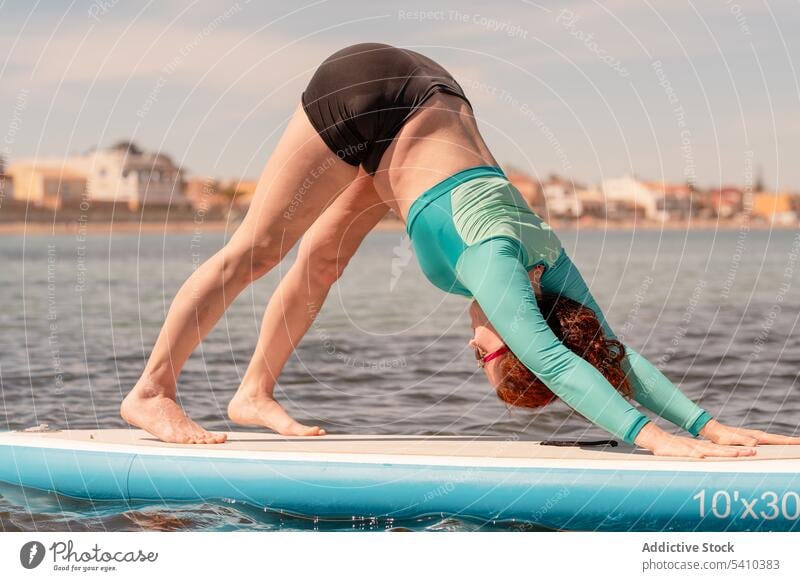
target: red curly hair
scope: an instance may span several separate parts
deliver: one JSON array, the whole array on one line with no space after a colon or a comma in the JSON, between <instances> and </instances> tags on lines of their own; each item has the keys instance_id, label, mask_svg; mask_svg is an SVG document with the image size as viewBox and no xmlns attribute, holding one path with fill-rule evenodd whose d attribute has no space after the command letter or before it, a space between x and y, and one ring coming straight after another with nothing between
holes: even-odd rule
<instances>
[{"instance_id":1,"label":"red curly hair","mask_svg":"<svg viewBox=\"0 0 800 581\"><path fill-rule=\"evenodd\" d=\"M590 363L625 397L632 398L632 387L620 364L625 355L625 347L619 340L606 338L601 325L593 310L567 297L552 293L543 293L537 302L549 326L557 337L571 350ZM556 395L509 351L498 359L498 369L502 379L496 387L497 396L508 405L531 408L543 407L555 399Z\"/></svg>"}]
</instances>

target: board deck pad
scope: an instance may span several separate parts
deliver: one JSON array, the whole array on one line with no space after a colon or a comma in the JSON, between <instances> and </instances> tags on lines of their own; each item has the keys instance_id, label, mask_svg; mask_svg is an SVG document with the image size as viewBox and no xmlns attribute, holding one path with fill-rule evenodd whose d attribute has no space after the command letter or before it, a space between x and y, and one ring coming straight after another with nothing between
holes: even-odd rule
<instances>
[{"instance_id":1,"label":"board deck pad","mask_svg":"<svg viewBox=\"0 0 800 581\"><path fill-rule=\"evenodd\" d=\"M96 500L146 500L164 502L229 499L312 516L366 516L411 517L437 513L496 520L521 520L560 530L800 530L800 446L758 446L756 456L700 459L656 456L646 450L630 446L558 446L514 438L462 436L330 435L319 437L289 437L257 432L229 432L226 443L201 445L164 443L140 429L100 429L0 432L0 481Z\"/></svg>"},{"instance_id":2,"label":"board deck pad","mask_svg":"<svg viewBox=\"0 0 800 581\"><path fill-rule=\"evenodd\" d=\"M147 449L173 450L177 453L204 450L218 452L256 453L261 452L346 454L351 455L407 455L441 457L454 457L541 459L596 460L614 462L731 462L759 462L767 460L793 459L800 460L800 446L761 446L757 448L757 455L749 457L696 459L655 456L648 450L631 446L549 446L537 441L505 437L453 436L357 435L328 435L320 437L290 437L273 434L249 432L227 432L228 438L224 444L178 444L162 442L145 431L136 429L104 429L100 430L57 430L37 432L0 432L0 445L17 441L28 442L43 439L54 445L69 446L73 443L83 446L87 444L106 449L132 446L143 447L142 453L147 453Z\"/></svg>"}]
</instances>

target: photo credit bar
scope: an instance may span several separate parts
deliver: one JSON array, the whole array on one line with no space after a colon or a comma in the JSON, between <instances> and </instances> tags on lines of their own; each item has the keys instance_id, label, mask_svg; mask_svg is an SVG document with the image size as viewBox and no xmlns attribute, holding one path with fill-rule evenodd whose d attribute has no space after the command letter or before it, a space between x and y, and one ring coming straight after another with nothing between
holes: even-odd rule
<instances>
[{"instance_id":1,"label":"photo credit bar","mask_svg":"<svg viewBox=\"0 0 800 581\"><path fill-rule=\"evenodd\" d=\"M800 558L796 550L798 536L793 533L671 533L529 532L473 532L469 533L431 532L354 534L346 532L315 533L289 532L219 532L0 533L0 561L4 579L25 579L92 578L137 580L159 578L225 579L252 578L254 573L271 577L288 575L329 580L351 580L363 571L381 579L446 578L499 578L526 575L547 576L593 578L600 571L607 571L616 579L674 579L683 573L697 578L768 579L797 579L800 575Z\"/></svg>"}]
</instances>

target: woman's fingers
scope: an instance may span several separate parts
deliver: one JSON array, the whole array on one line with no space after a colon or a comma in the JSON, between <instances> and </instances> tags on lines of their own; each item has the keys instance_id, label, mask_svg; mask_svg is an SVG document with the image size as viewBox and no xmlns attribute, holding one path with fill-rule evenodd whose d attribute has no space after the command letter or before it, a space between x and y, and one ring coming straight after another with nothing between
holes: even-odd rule
<instances>
[{"instance_id":1,"label":"woman's fingers","mask_svg":"<svg viewBox=\"0 0 800 581\"><path fill-rule=\"evenodd\" d=\"M673 437L664 441L663 444L656 447L652 450L655 455L666 456L677 456L697 458L716 457L731 457L752 456L757 453L756 448L752 447L719 445L715 443L699 441L687 438L677 437Z\"/></svg>"},{"instance_id":2,"label":"woman's fingers","mask_svg":"<svg viewBox=\"0 0 800 581\"><path fill-rule=\"evenodd\" d=\"M765 432L760 430L756 430L740 428L729 428L729 433L722 436L717 443L722 444L732 444L755 445L761 444L782 445L796 445L800 444L800 438Z\"/></svg>"},{"instance_id":3,"label":"woman's fingers","mask_svg":"<svg viewBox=\"0 0 800 581\"><path fill-rule=\"evenodd\" d=\"M755 446L762 442L758 437L742 434L730 434L717 438L714 442L721 445L734 445Z\"/></svg>"},{"instance_id":4,"label":"woman's fingers","mask_svg":"<svg viewBox=\"0 0 800 581\"><path fill-rule=\"evenodd\" d=\"M756 449L753 447L729 446L721 445L710 443L701 443L703 452L705 456L737 457L740 456L751 456L757 453Z\"/></svg>"},{"instance_id":5,"label":"woman's fingers","mask_svg":"<svg viewBox=\"0 0 800 581\"><path fill-rule=\"evenodd\" d=\"M800 445L800 438L796 437L774 434L765 432L761 432L757 437L758 443L762 444L779 445Z\"/></svg>"},{"instance_id":6,"label":"woman's fingers","mask_svg":"<svg viewBox=\"0 0 800 581\"><path fill-rule=\"evenodd\" d=\"M720 425L715 433L710 435L709 439L715 443L721 445L732 445L755 446L760 444L771 445L800 445L800 437L795 437L769 433L759 430L732 427L724 425Z\"/></svg>"}]
</instances>

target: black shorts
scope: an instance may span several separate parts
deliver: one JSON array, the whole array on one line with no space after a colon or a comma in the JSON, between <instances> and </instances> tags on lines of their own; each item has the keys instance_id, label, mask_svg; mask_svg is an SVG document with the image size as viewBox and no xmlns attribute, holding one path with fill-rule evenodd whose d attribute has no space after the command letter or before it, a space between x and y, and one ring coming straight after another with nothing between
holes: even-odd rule
<instances>
[{"instance_id":1,"label":"black shorts","mask_svg":"<svg viewBox=\"0 0 800 581\"><path fill-rule=\"evenodd\" d=\"M384 153L405 122L429 97L440 91L459 96L471 106L462 89L452 76L439 64L417 52L377 43L361 43L339 50L324 61L317 69L302 96L302 105L310 121L323 140L334 153L348 163L355 166L362 165L369 174L374 174Z\"/></svg>"}]
</instances>

